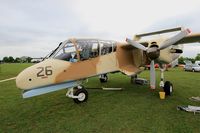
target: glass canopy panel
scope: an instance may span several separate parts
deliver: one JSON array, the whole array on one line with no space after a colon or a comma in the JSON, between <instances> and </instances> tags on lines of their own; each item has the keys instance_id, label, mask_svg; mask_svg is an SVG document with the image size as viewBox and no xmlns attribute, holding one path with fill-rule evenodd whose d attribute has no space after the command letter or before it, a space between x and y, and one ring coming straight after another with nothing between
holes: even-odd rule
<instances>
[{"instance_id":1,"label":"glass canopy panel","mask_svg":"<svg viewBox=\"0 0 200 133\"><path fill-rule=\"evenodd\" d=\"M69 41L66 42L66 41L62 43L52 56L52 58L57 59L63 60L71 62L77 62L77 60L78 62L76 49L73 43Z\"/></svg>"}]
</instances>

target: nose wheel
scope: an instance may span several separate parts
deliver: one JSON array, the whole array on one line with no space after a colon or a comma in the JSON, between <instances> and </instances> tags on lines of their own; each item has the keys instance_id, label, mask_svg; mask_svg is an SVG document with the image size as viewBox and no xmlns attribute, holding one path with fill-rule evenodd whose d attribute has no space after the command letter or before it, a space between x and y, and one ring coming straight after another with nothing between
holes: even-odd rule
<instances>
[{"instance_id":1,"label":"nose wheel","mask_svg":"<svg viewBox=\"0 0 200 133\"><path fill-rule=\"evenodd\" d=\"M173 85L170 81L166 81L163 88L165 93L165 94L170 96L173 92Z\"/></svg>"},{"instance_id":2,"label":"nose wheel","mask_svg":"<svg viewBox=\"0 0 200 133\"><path fill-rule=\"evenodd\" d=\"M170 81L166 81L164 84L164 71L166 70L161 67L161 76L160 87L163 88L163 89L165 93L165 95L166 95L170 96L173 92L173 85Z\"/></svg>"},{"instance_id":3,"label":"nose wheel","mask_svg":"<svg viewBox=\"0 0 200 133\"><path fill-rule=\"evenodd\" d=\"M66 94L66 96L73 99L75 103L79 104L80 103L86 102L88 98L88 93L86 89L82 86L76 86L78 87L70 88Z\"/></svg>"}]
</instances>

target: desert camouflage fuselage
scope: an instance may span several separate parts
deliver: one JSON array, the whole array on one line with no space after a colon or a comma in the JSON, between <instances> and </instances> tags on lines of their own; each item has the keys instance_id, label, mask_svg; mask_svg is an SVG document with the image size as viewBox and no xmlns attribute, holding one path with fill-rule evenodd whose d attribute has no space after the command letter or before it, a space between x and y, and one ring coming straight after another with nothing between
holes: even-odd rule
<instances>
[{"instance_id":1,"label":"desert camouflage fuselage","mask_svg":"<svg viewBox=\"0 0 200 133\"><path fill-rule=\"evenodd\" d=\"M107 73L114 72L121 72L129 76L134 75L142 71L140 67L150 63L150 61L147 55L144 51L137 49L126 43L122 43L109 41L103 41L95 39L71 39L64 42L49 58L22 71L17 77L16 81L17 87L23 90L28 90L40 87L63 83L73 81L77 81L86 79L90 77L96 76ZM178 45L175 45L160 51L160 55L157 60L162 62L169 63L178 58L181 52L177 53L176 50L182 51L182 47ZM150 47L155 44L155 41L149 41L146 46ZM157 46L164 40L158 39L156 42ZM68 52L65 51L65 49L68 45ZM87 45L87 43L89 47L83 47ZM102 48L107 48L107 52L105 49ZM86 50L91 49L88 51Z\"/></svg>"}]
</instances>

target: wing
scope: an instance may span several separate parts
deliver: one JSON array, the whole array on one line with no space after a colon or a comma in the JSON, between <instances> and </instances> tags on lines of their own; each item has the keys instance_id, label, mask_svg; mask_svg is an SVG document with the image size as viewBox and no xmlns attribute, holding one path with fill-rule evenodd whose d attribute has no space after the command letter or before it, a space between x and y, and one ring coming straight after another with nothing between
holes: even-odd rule
<instances>
[{"instance_id":1,"label":"wing","mask_svg":"<svg viewBox=\"0 0 200 133\"><path fill-rule=\"evenodd\" d=\"M191 34L185 37L173 45L183 44L192 43L200 42L200 33L196 34Z\"/></svg>"}]
</instances>

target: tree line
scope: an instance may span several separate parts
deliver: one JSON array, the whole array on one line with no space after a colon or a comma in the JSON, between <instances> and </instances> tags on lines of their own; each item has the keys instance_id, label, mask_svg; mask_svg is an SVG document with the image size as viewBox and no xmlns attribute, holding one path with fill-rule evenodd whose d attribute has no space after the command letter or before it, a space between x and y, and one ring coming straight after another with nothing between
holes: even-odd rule
<instances>
[{"instance_id":1,"label":"tree line","mask_svg":"<svg viewBox=\"0 0 200 133\"><path fill-rule=\"evenodd\" d=\"M11 56L7 56L2 58L4 59L1 61L0 62L9 63L31 63L32 58L30 57L20 57L22 58L17 57L15 58Z\"/></svg>"},{"instance_id":2,"label":"tree line","mask_svg":"<svg viewBox=\"0 0 200 133\"><path fill-rule=\"evenodd\" d=\"M186 64L183 62L187 60L193 62L191 63L195 63L195 61L200 61L200 53L198 54L197 54L195 58L181 57L183 56L179 57L178 62L180 64Z\"/></svg>"}]
</instances>

